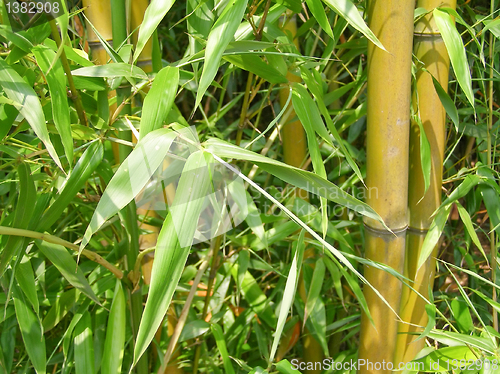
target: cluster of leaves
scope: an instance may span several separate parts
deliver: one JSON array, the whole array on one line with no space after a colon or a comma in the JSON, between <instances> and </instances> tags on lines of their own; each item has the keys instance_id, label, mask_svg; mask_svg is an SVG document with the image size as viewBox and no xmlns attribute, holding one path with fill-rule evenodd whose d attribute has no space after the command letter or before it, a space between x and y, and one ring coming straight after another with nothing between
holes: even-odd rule
<instances>
[{"instance_id":1,"label":"cluster of leaves","mask_svg":"<svg viewBox=\"0 0 500 374\"><path fill-rule=\"evenodd\" d=\"M360 312L369 312L362 293L362 265L381 266L363 259L362 216L379 217L364 201L366 106L366 52L368 39L383 48L361 18L362 5L346 0L181 2L153 0L138 31L138 41L133 50L102 42L110 57L108 65L96 66L77 27L85 22L76 3L55 21L35 23L23 31L14 31L8 20L5 1L1 2L0 51L0 235L1 312L0 317L0 372L107 373L134 370L140 373L158 372L170 343L174 349L175 365L187 371L240 373L293 372L289 359L306 357L298 337L304 326L321 345L324 355L342 363L356 358ZM496 358L499 334L492 327L493 312L500 308L492 292L491 272L483 255L491 251L490 230L500 233L500 189L498 185L498 99L488 94L489 80L499 92L500 22L479 2L471 1L455 13L445 9L434 11L446 23L454 15L461 38L453 26L447 34L456 81L440 96L453 123L448 129L444 187L447 192L425 245L431 250L445 232L427 329L423 333L433 344L422 360ZM192 244L204 206L204 196L220 188L213 165L222 165L243 180L247 188L230 190L239 207L247 213L239 226L208 241ZM174 150L177 156L165 171L176 191L172 207L157 211L157 217L137 213L135 201ZM280 131L291 116L291 107L304 126L309 153L302 170L281 163ZM135 62L156 29L162 49L161 69L148 75ZM146 249L139 250L139 238L156 227L159 231L152 272L143 266L142 275L152 278L149 284L139 273ZM121 112L112 93L126 82L130 88L131 113ZM299 14L297 36L284 31L281 26L292 13ZM306 298L295 297L301 272ZM126 159L115 157L113 144L125 149ZM288 86L287 73L300 77L303 82ZM309 200L300 199L293 189L309 191ZM286 106L279 106L279 94L287 91ZM132 131L138 143L122 140ZM494 163L488 168L488 152ZM487 124L492 111L493 127ZM301 51L293 43L300 39Z\"/></svg>"}]
</instances>

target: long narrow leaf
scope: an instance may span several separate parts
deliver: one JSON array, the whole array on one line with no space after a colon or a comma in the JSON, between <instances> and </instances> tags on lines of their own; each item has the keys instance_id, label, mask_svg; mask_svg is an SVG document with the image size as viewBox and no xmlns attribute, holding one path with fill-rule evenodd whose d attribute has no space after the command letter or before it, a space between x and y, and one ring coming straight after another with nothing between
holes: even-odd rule
<instances>
[{"instance_id":1,"label":"long narrow leaf","mask_svg":"<svg viewBox=\"0 0 500 374\"><path fill-rule=\"evenodd\" d=\"M173 141L177 136L177 134L168 129L159 129L150 133L138 143L134 149L127 158L120 166L108 185L101 198L83 238L80 249L84 249L91 237L102 225L105 221L118 212L134 199L140 192L163 161Z\"/></svg>"},{"instance_id":2,"label":"long narrow leaf","mask_svg":"<svg viewBox=\"0 0 500 374\"><path fill-rule=\"evenodd\" d=\"M122 361L124 352L126 325L126 304L123 289L120 280L117 280L114 296L109 315L101 367L101 374L112 374L121 372Z\"/></svg>"},{"instance_id":3,"label":"long narrow leaf","mask_svg":"<svg viewBox=\"0 0 500 374\"><path fill-rule=\"evenodd\" d=\"M89 313L85 312L75 328L74 335L74 343L75 347L74 351L75 363L75 370L76 374L95 374L95 369L93 363L94 353L91 318Z\"/></svg>"},{"instance_id":4,"label":"long narrow leaf","mask_svg":"<svg viewBox=\"0 0 500 374\"><path fill-rule=\"evenodd\" d=\"M176 95L179 81L179 69L175 67L165 67L156 75L151 89L145 99L143 107L140 128L140 139L141 139L150 132L159 129L165 121L172 106Z\"/></svg>"},{"instance_id":5,"label":"long narrow leaf","mask_svg":"<svg viewBox=\"0 0 500 374\"><path fill-rule=\"evenodd\" d=\"M152 272L150 290L140 325L134 352L134 364L138 361L152 340L166 313L187 259L199 217L210 182L208 165L203 152L195 152L187 160L177 188L177 192L172 205L171 212L167 217L163 225L158 238ZM182 248L179 243L190 243Z\"/></svg>"},{"instance_id":6,"label":"long narrow leaf","mask_svg":"<svg viewBox=\"0 0 500 374\"><path fill-rule=\"evenodd\" d=\"M152 0L145 13L144 18L139 30L138 39L135 51L134 50L133 61L135 62L138 58L146 44L151 37L154 32L161 21L170 9L175 2L175 0Z\"/></svg>"},{"instance_id":7,"label":"long narrow leaf","mask_svg":"<svg viewBox=\"0 0 500 374\"><path fill-rule=\"evenodd\" d=\"M32 49L40 68L45 75L48 84L51 97L51 101L54 123L58 131L62 141L67 159L70 166L72 165L73 157L73 141L71 131L71 126L70 115L66 85L66 79L61 61L57 59L51 70L50 65L57 55L49 48L42 45L38 45Z\"/></svg>"},{"instance_id":8,"label":"long narrow leaf","mask_svg":"<svg viewBox=\"0 0 500 374\"><path fill-rule=\"evenodd\" d=\"M195 108L199 105L205 93L215 76L219 67L219 63L226 48L233 38L240 24L244 14L248 0L231 0L227 5L222 14L213 26L208 37L205 55L205 62L196 97Z\"/></svg>"},{"instance_id":9,"label":"long narrow leaf","mask_svg":"<svg viewBox=\"0 0 500 374\"><path fill-rule=\"evenodd\" d=\"M459 84L466 96L470 104L474 107L474 95L472 89L472 81L466 54L462 39L454 24L450 15L436 8L433 12L434 18L442 36L449 54L451 63Z\"/></svg>"},{"instance_id":10,"label":"long narrow leaf","mask_svg":"<svg viewBox=\"0 0 500 374\"><path fill-rule=\"evenodd\" d=\"M50 243L40 240L36 240L35 242L37 246L47 259L51 261L61 273L67 281L94 301L99 304L99 300L91 288L81 269L77 265L72 256L69 254L67 249L62 246Z\"/></svg>"},{"instance_id":11,"label":"long narrow leaf","mask_svg":"<svg viewBox=\"0 0 500 374\"><path fill-rule=\"evenodd\" d=\"M28 305L21 291L16 286L14 289L14 302L17 318L26 350L37 374L46 374L46 360L45 341L41 327L40 322L32 310Z\"/></svg>"},{"instance_id":12,"label":"long narrow leaf","mask_svg":"<svg viewBox=\"0 0 500 374\"><path fill-rule=\"evenodd\" d=\"M50 139L45 120L41 104L36 94L31 86L27 84L15 70L0 57L0 85L3 89L9 99L22 105L17 108L30 125L37 136L44 144L55 163L63 170L62 165L55 149Z\"/></svg>"},{"instance_id":13,"label":"long narrow leaf","mask_svg":"<svg viewBox=\"0 0 500 374\"><path fill-rule=\"evenodd\" d=\"M373 43L385 51L385 49L381 42L377 38L375 35L368 27L361 16L356 6L349 0L323 0L327 5L346 20L350 24L364 35Z\"/></svg>"}]
</instances>

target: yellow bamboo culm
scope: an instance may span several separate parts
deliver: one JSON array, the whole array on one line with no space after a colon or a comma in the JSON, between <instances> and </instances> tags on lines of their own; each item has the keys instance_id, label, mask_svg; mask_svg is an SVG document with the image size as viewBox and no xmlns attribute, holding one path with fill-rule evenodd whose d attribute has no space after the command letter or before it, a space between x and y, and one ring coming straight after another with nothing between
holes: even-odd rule
<instances>
[{"instance_id":1,"label":"yellow bamboo culm","mask_svg":"<svg viewBox=\"0 0 500 374\"><path fill-rule=\"evenodd\" d=\"M293 109L289 116L292 120L287 122L284 126L281 133L283 145L283 154L284 162L290 165L300 168L304 164L307 154L307 141L305 131L300 120L294 119L296 115ZM323 359L323 349L320 344L311 334L306 327L304 328L302 342L304 349L304 356L310 362L321 362ZM279 95L280 99L280 104L283 108L288 100L290 84L294 82L302 82L301 77L294 74L289 71L287 74L288 84L285 84ZM283 30L290 35L296 47L300 50L298 40L296 36L297 30L296 16L288 14L286 23L283 26ZM301 298L305 302L307 298L304 282L301 273L298 290ZM296 189L296 196L308 201L308 195L306 190ZM307 248L304 254L304 260L314 256L314 250L311 248ZM305 374L313 374L320 373L320 370L306 370Z\"/></svg>"},{"instance_id":2,"label":"yellow bamboo culm","mask_svg":"<svg viewBox=\"0 0 500 374\"><path fill-rule=\"evenodd\" d=\"M89 22L96 28L99 33L108 43L112 44L113 37L112 33L111 10L111 6L109 0L83 0L83 6L85 9L85 14L87 18L87 27L88 43L92 53L92 60L99 65L103 65L107 63L109 57L96 34L90 25Z\"/></svg>"},{"instance_id":3,"label":"yellow bamboo culm","mask_svg":"<svg viewBox=\"0 0 500 374\"><path fill-rule=\"evenodd\" d=\"M416 76L416 89L413 96L413 105L421 121L431 148L431 174L430 185L426 193L420 158L420 129L418 123L412 122L410 140L409 208L410 216L406 253L405 276L414 282L411 286L428 299L429 291L433 287L436 259L437 246L427 262L419 269L416 268L424 239L432 222L431 216L441 203L442 170L444 157L446 113L436 92L431 74L446 91L448 86L450 60L445 46L431 12L416 23L415 30L414 54L428 72L419 69ZM404 322L399 327L396 358L397 362L410 362L424 346L425 339L416 340L416 333L421 333L423 329L415 326L427 326L427 315L425 309L426 302L408 287L404 287L401 302L401 317ZM418 0L418 6L432 11L437 6L455 9L457 0Z\"/></svg>"},{"instance_id":4,"label":"yellow bamboo culm","mask_svg":"<svg viewBox=\"0 0 500 374\"><path fill-rule=\"evenodd\" d=\"M372 260L386 264L398 272L403 273L405 249L405 234L408 224L407 206L408 202L408 167L411 89L411 63L413 30L414 0L371 0L369 4L369 23L371 29L387 50L383 50L369 42L368 49L368 71L367 146L367 202L382 218L393 233L386 230L381 223L372 219L365 219L366 234L365 257ZM364 293L373 321L373 325L365 314L362 315L360 338L359 358L367 364L359 368L358 373L387 373L391 372L389 363L393 363L397 332L397 317L369 287L365 286ZM365 277L380 293L391 306L394 311L398 313L401 294L401 282L388 273L365 265Z\"/></svg>"}]
</instances>

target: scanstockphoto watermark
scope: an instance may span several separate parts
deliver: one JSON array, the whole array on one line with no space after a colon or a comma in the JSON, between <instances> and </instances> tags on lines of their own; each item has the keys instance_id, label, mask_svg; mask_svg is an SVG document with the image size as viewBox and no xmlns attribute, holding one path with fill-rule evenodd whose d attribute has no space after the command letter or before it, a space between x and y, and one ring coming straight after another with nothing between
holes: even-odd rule
<instances>
[{"instance_id":1,"label":"scanstockphoto watermark","mask_svg":"<svg viewBox=\"0 0 500 374\"><path fill-rule=\"evenodd\" d=\"M140 164L127 165L132 168L140 168L139 172L130 175L128 188L135 197L136 206L147 211L155 211L161 216L170 213L182 247L187 246L212 239L229 231L236 227L246 219L262 215L283 216L283 206L305 221L319 213L319 208L301 199L289 199L292 195L290 188L286 189L274 186L265 188L251 186L247 189L244 177L238 168L214 157L200 157L201 146L198 140L196 129L188 127L176 130L177 137L172 141L167 154L163 160L154 158L154 154L142 150L144 157ZM299 187L308 192L331 200L324 207L329 217L339 217L345 212L345 205L341 202L346 202L351 213L359 215L364 209L358 202L372 197L377 199L379 191L375 188L344 191L334 186L323 186L307 182ZM284 205L280 206L268 200L266 194L273 195L278 201L282 201ZM139 178L131 177L139 173L149 179L145 184L143 177ZM184 219L188 213L189 220Z\"/></svg>"},{"instance_id":2,"label":"scanstockphoto watermark","mask_svg":"<svg viewBox=\"0 0 500 374\"><path fill-rule=\"evenodd\" d=\"M291 359L291 366L293 370L301 371L308 370L319 370L356 371L363 369L373 371L404 371L429 372L436 372L464 370L477 371L485 370L486 371L494 371L499 369L499 361L495 359L492 360L486 359L481 360L465 359L460 360L456 359L443 359L402 362L395 364L384 360L380 362L375 362L363 359L344 361L336 361L331 358L326 358L322 361L310 362L297 359Z\"/></svg>"}]
</instances>

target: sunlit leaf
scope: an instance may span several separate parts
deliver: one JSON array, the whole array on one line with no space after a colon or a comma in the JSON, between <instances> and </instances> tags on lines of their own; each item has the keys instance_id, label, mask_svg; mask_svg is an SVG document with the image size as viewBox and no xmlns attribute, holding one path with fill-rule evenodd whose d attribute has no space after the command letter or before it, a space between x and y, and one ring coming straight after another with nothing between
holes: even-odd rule
<instances>
[{"instance_id":1,"label":"sunlit leaf","mask_svg":"<svg viewBox=\"0 0 500 374\"><path fill-rule=\"evenodd\" d=\"M37 95L34 91L10 65L0 58L0 84L8 98L22 105L17 108L30 125L38 137L44 144L56 164L62 169L62 165L49 137L45 119L41 105Z\"/></svg>"}]
</instances>

